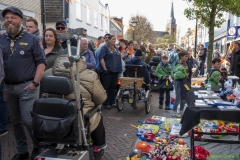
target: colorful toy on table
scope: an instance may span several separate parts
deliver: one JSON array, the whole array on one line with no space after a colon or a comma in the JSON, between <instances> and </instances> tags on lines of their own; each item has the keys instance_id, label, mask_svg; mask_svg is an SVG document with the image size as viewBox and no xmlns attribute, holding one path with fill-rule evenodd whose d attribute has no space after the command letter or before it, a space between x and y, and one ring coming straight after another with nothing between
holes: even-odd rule
<instances>
[{"instance_id":1,"label":"colorful toy on table","mask_svg":"<svg viewBox=\"0 0 240 160\"><path fill-rule=\"evenodd\" d=\"M151 145L146 142L143 141L137 142L136 146L135 147L135 148L140 150L144 153L148 153L151 149Z\"/></svg>"},{"instance_id":2,"label":"colorful toy on table","mask_svg":"<svg viewBox=\"0 0 240 160\"><path fill-rule=\"evenodd\" d=\"M142 151L138 149L134 148L136 149L132 149L129 154L129 156L125 159L128 160L142 160L147 158L143 158L142 155Z\"/></svg>"},{"instance_id":3,"label":"colorful toy on table","mask_svg":"<svg viewBox=\"0 0 240 160\"><path fill-rule=\"evenodd\" d=\"M227 132L224 128L220 126L220 127L217 125L213 125L211 129L210 128L210 133L226 133ZM210 135L211 137L216 138L221 138L224 136L222 135Z\"/></svg>"},{"instance_id":4,"label":"colorful toy on table","mask_svg":"<svg viewBox=\"0 0 240 160\"><path fill-rule=\"evenodd\" d=\"M194 81L193 83L192 81L192 86L199 86L204 87L205 86L204 82L202 82Z\"/></svg>"},{"instance_id":5,"label":"colorful toy on table","mask_svg":"<svg viewBox=\"0 0 240 160\"><path fill-rule=\"evenodd\" d=\"M195 158L195 159L206 160L207 160L207 157L210 156L210 153L205 149L201 146L194 146L194 152L195 156L194 154Z\"/></svg>"},{"instance_id":6,"label":"colorful toy on table","mask_svg":"<svg viewBox=\"0 0 240 160\"><path fill-rule=\"evenodd\" d=\"M238 84L234 90L233 89L233 94L235 97L235 99L233 104L237 106L239 104L240 100L240 87Z\"/></svg>"},{"instance_id":7,"label":"colorful toy on table","mask_svg":"<svg viewBox=\"0 0 240 160\"><path fill-rule=\"evenodd\" d=\"M145 124L159 124L157 125L162 124L162 121L160 120L155 119L151 118L148 118L145 122Z\"/></svg>"},{"instance_id":8,"label":"colorful toy on table","mask_svg":"<svg viewBox=\"0 0 240 160\"><path fill-rule=\"evenodd\" d=\"M203 132L202 128L199 126L197 126L194 128L194 132ZM202 138L203 136L203 134L199 133L194 133L194 138ZM191 131L188 132L189 136L191 136Z\"/></svg>"},{"instance_id":9,"label":"colorful toy on table","mask_svg":"<svg viewBox=\"0 0 240 160\"><path fill-rule=\"evenodd\" d=\"M227 80L224 84L224 88L222 88L220 93L219 94L220 97L225 97L233 93L232 84L232 80Z\"/></svg>"},{"instance_id":10,"label":"colorful toy on table","mask_svg":"<svg viewBox=\"0 0 240 160\"><path fill-rule=\"evenodd\" d=\"M140 136L139 137L140 140L144 141L153 142L155 137L156 136L152 133L150 132L146 132L148 133L143 134Z\"/></svg>"},{"instance_id":11,"label":"colorful toy on table","mask_svg":"<svg viewBox=\"0 0 240 160\"><path fill-rule=\"evenodd\" d=\"M159 132L160 128L160 126L159 125L151 124L143 124L142 123L141 128L147 128L151 129L153 134L157 134Z\"/></svg>"}]
</instances>

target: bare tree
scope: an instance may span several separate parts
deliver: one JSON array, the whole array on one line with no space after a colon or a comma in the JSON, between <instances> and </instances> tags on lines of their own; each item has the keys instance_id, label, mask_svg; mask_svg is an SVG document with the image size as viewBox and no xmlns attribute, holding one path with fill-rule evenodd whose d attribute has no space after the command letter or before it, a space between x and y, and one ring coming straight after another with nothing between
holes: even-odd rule
<instances>
[{"instance_id":1,"label":"bare tree","mask_svg":"<svg viewBox=\"0 0 240 160\"><path fill-rule=\"evenodd\" d=\"M156 38L153 31L153 27L151 23L145 16L137 14L136 16L132 16L129 21L129 26L130 26L125 35L126 39L130 40L134 40L133 39L139 43L143 42L148 43L148 42L155 43L156 39ZM135 22L136 26L134 27L132 24L132 22Z\"/></svg>"}]
</instances>

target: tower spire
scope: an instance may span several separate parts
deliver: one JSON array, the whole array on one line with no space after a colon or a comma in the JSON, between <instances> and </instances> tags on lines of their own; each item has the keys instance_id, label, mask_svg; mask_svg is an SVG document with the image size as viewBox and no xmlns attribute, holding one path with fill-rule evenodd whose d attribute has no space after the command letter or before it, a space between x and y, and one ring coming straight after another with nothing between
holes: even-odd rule
<instances>
[{"instance_id":1,"label":"tower spire","mask_svg":"<svg viewBox=\"0 0 240 160\"><path fill-rule=\"evenodd\" d=\"M171 16L170 16L173 20L174 18L174 11L173 0L172 1L171 12Z\"/></svg>"}]
</instances>

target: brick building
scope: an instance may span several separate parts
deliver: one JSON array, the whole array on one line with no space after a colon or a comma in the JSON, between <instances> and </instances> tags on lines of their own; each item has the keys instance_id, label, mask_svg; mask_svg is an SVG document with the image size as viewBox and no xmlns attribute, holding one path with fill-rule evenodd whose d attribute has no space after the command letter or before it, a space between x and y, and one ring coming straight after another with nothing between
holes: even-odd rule
<instances>
[{"instance_id":1,"label":"brick building","mask_svg":"<svg viewBox=\"0 0 240 160\"><path fill-rule=\"evenodd\" d=\"M39 0L1 0L0 3L0 30L4 30L4 26L3 24L4 18L2 16L2 12L6 7L13 6L17 7L22 10L22 11L24 15L24 20L23 25L24 27L26 23L26 19L30 17L36 18L39 24L40 31L41 29L41 1Z\"/></svg>"}]
</instances>

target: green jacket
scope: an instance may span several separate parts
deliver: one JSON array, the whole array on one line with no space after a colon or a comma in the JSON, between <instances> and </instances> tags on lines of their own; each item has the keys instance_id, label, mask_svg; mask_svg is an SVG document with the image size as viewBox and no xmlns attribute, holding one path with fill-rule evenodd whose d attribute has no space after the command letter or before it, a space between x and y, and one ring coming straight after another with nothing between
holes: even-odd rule
<instances>
[{"instance_id":1,"label":"green jacket","mask_svg":"<svg viewBox=\"0 0 240 160\"><path fill-rule=\"evenodd\" d=\"M221 75L219 71L213 71L209 78L208 79L208 83L212 84L211 85L211 88L216 89L220 88L219 84L218 86ZM207 88L207 85L206 86Z\"/></svg>"},{"instance_id":2,"label":"green jacket","mask_svg":"<svg viewBox=\"0 0 240 160\"><path fill-rule=\"evenodd\" d=\"M171 77L172 75L171 69L171 65L168 63L167 62L165 66L161 61L160 65L159 63L156 69L156 76L161 80L164 75L166 77L167 76Z\"/></svg>"},{"instance_id":3,"label":"green jacket","mask_svg":"<svg viewBox=\"0 0 240 160\"><path fill-rule=\"evenodd\" d=\"M178 62L175 66L174 71L173 75L174 73L174 80L178 80L186 78L188 75L187 69L186 68L187 64L185 63Z\"/></svg>"}]
</instances>

